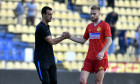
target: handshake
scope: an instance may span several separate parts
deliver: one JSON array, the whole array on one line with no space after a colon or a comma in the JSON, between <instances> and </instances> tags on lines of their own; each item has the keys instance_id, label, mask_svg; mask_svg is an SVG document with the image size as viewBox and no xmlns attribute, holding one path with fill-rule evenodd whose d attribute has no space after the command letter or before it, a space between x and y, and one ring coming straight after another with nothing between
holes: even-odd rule
<instances>
[{"instance_id":1,"label":"handshake","mask_svg":"<svg viewBox=\"0 0 140 84\"><path fill-rule=\"evenodd\" d=\"M71 36L69 32L63 32L61 36L62 37L65 39L69 39Z\"/></svg>"}]
</instances>

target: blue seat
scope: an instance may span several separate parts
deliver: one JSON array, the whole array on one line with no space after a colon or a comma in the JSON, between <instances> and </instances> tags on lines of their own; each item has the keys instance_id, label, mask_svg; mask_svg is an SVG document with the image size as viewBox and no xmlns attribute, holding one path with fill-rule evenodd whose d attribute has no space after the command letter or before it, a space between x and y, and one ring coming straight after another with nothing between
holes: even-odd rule
<instances>
[{"instance_id":1,"label":"blue seat","mask_svg":"<svg viewBox=\"0 0 140 84\"><path fill-rule=\"evenodd\" d=\"M4 41L1 37L0 40L0 60L4 60L5 59L5 55L4 48L5 48Z\"/></svg>"},{"instance_id":2,"label":"blue seat","mask_svg":"<svg viewBox=\"0 0 140 84\"><path fill-rule=\"evenodd\" d=\"M14 36L14 34L8 34L10 33L6 34L6 39L8 40L12 40Z\"/></svg>"}]
</instances>

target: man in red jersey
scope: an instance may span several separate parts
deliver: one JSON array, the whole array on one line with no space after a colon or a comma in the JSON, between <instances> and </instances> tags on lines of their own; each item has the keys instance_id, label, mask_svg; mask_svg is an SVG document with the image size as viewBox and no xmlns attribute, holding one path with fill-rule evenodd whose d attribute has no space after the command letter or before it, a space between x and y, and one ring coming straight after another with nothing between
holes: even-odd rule
<instances>
[{"instance_id":1,"label":"man in red jersey","mask_svg":"<svg viewBox=\"0 0 140 84\"><path fill-rule=\"evenodd\" d=\"M108 67L108 63L107 50L111 43L112 43L110 27L108 23L105 22L100 19L100 7L98 6L92 6L91 9L90 13L92 21L92 23L90 23L87 27L84 35L83 38L81 38L70 36L70 40L80 43L84 44L89 38L89 47L88 52L86 58L84 62L84 65L81 71L80 78L80 84L87 84L87 80L90 73L95 73L95 84L102 84L106 68Z\"/></svg>"}]
</instances>

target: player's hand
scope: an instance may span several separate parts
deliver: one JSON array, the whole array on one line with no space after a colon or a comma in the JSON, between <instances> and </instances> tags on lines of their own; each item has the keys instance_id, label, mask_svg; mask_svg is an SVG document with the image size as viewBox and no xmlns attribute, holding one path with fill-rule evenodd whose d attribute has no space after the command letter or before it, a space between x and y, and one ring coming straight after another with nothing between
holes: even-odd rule
<instances>
[{"instance_id":1,"label":"player's hand","mask_svg":"<svg viewBox=\"0 0 140 84\"><path fill-rule=\"evenodd\" d=\"M104 56L104 52L99 52L97 56L97 58L98 60L102 60Z\"/></svg>"},{"instance_id":2,"label":"player's hand","mask_svg":"<svg viewBox=\"0 0 140 84\"><path fill-rule=\"evenodd\" d=\"M67 39L71 37L69 36L71 36L69 32L63 32L62 37L64 37L64 39Z\"/></svg>"}]
</instances>

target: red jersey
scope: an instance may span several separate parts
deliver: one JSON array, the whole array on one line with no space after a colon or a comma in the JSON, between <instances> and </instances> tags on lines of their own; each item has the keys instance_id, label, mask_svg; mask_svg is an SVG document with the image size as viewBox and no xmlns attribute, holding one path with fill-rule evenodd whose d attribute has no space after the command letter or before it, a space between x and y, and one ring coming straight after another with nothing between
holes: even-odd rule
<instances>
[{"instance_id":1,"label":"red jersey","mask_svg":"<svg viewBox=\"0 0 140 84\"><path fill-rule=\"evenodd\" d=\"M111 31L109 24L103 21L101 21L98 25L94 26L94 23L90 23L87 27L84 35L83 38L87 40L89 39L89 47L88 51L87 56L88 59L97 60L98 60L97 57L98 53L103 49L107 41L106 37L111 37L111 33L110 29ZM103 60L104 59L108 59L107 56L107 50L104 54Z\"/></svg>"}]
</instances>

